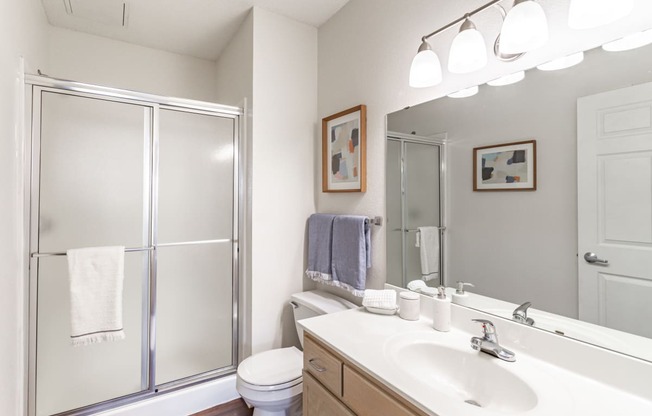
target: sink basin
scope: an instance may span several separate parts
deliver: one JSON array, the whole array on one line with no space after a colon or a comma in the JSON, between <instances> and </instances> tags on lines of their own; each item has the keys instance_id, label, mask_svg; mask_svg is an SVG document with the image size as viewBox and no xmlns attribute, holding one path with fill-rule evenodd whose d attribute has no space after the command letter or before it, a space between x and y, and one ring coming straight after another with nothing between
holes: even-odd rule
<instances>
[{"instance_id":1,"label":"sink basin","mask_svg":"<svg viewBox=\"0 0 652 416\"><path fill-rule=\"evenodd\" d=\"M442 345L432 340L401 336L389 339L385 346L385 354L388 360L394 364L396 371L402 372L436 392L460 403L467 403L469 413L472 407L481 408L496 414L524 413L537 406L538 398L533 389L512 371L507 368L515 363L507 363L483 353L479 353L471 349L468 342L464 342L464 349Z\"/></svg>"}]
</instances>

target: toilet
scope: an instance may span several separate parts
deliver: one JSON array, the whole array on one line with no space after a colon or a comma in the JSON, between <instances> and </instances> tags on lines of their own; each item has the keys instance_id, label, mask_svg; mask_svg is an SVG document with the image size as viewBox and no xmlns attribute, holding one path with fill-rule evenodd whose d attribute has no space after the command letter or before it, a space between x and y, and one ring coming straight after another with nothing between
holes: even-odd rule
<instances>
[{"instance_id":1,"label":"toilet","mask_svg":"<svg viewBox=\"0 0 652 416\"><path fill-rule=\"evenodd\" d=\"M302 412L302 396L303 384L302 379L303 353L295 347L270 350L255 354L247 358L238 366L236 388L238 392L249 406L254 408L253 416L300 416ZM290 302L293 308L294 320L300 341L303 346L303 330L298 323L299 320L330 313L356 308L355 304L332 294L317 290L292 294Z\"/></svg>"}]
</instances>

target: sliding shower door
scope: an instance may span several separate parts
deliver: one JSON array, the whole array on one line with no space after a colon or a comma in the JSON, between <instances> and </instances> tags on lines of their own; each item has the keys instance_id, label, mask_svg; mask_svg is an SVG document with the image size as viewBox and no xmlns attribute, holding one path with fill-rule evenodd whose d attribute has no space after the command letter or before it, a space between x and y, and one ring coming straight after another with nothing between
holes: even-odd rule
<instances>
[{"instance_id":1,"label":"sliding shower door","mask_svg":"<svg viewBox=\"0 0 652 416\"><path fill-rule=\"evenodd\" d=\"M102 100L44 91L37 99L41 100L40 137L40 172L38 186L38 241L38 253L61 253L71 248L119 245L142 247L147 245L149 176L146 162L150 142L145 127L151 118L151 107ZM38 256L36 357L38 368L36 383L38 415L50 415L137 392L147 388L147 379L143 380L147 363L141 359L141 352L147 345L147 333L142 331L143 321L147 319L142 307L145 284L148 280L148 257L145 251L125 254L125 270L123 310L124 331L127 335L124 341L91 345L87 347L72 347L70 339L70 294L66 256Z\"/></svg>"},{"instance_id":2,"label":"sliding shower door","mask_svg":"<svg viewBox=\"0 0 652 416\"><path fill-rule=\"evenodd\" d=\"M233 211L234 175L234 120L205 114L160 110L158 235L157 336L156 383L163 384L233 364L233 335L232 318L234 301L232 288L233 264L232 237L234 233Z\"/></svg>"},{"instance_id":3,"label":"sliding shower door","mask_svg":"<svg viewBox=\"0 0 652 416\"><path fill-rule=\"evenodd\" d=\"M140 400L173 388L233 373L237 365L238 189L238 130L239 110L215 105L195 106L184 100L180 105L156 102L154 96L114 90L108 95L104 89L85 86L84 93L65 83L65 89L50 85L33 86L33 122L30 251L30 415L89 414L132 401ZM70 288L65 251L77 247L126 246L123 303L124 340L73 347L70 341Z\"/></svg>"}]
</instances>

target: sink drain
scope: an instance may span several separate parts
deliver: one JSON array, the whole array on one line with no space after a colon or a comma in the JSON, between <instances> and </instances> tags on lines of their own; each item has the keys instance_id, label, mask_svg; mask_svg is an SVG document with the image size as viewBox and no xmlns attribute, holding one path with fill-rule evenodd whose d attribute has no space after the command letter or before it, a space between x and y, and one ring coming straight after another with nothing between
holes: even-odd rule
<instances>
[{"instance_id":1,"label":"sink drain","mask_svg":"<svg viewBox=\"0 0 652 416\"><path fill-rule=\"evenodd\" d=\"M465 400L465 403L475 406L480 407L482 407L479 403L474 400L470 399L469 400Z\"/></svg>"}]
</instances>

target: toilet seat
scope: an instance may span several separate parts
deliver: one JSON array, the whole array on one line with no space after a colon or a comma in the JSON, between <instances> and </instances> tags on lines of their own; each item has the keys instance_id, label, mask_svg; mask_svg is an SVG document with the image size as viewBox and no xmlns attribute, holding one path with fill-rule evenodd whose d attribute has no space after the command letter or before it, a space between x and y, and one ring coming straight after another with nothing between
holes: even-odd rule
<instances>
[{"instance_id":1,"label":"toilet seat","mask_svg":"<svg viewBox=\"0 0 652 416\"><path fill-rule=\"evenodd\" d=\"M294 347L271 350L255 354L242 361L237 370L237 375L241 384L249 389L259 391L281 390L293 387L302 383L303 353Z\"/></svg>"}]
</instances>

